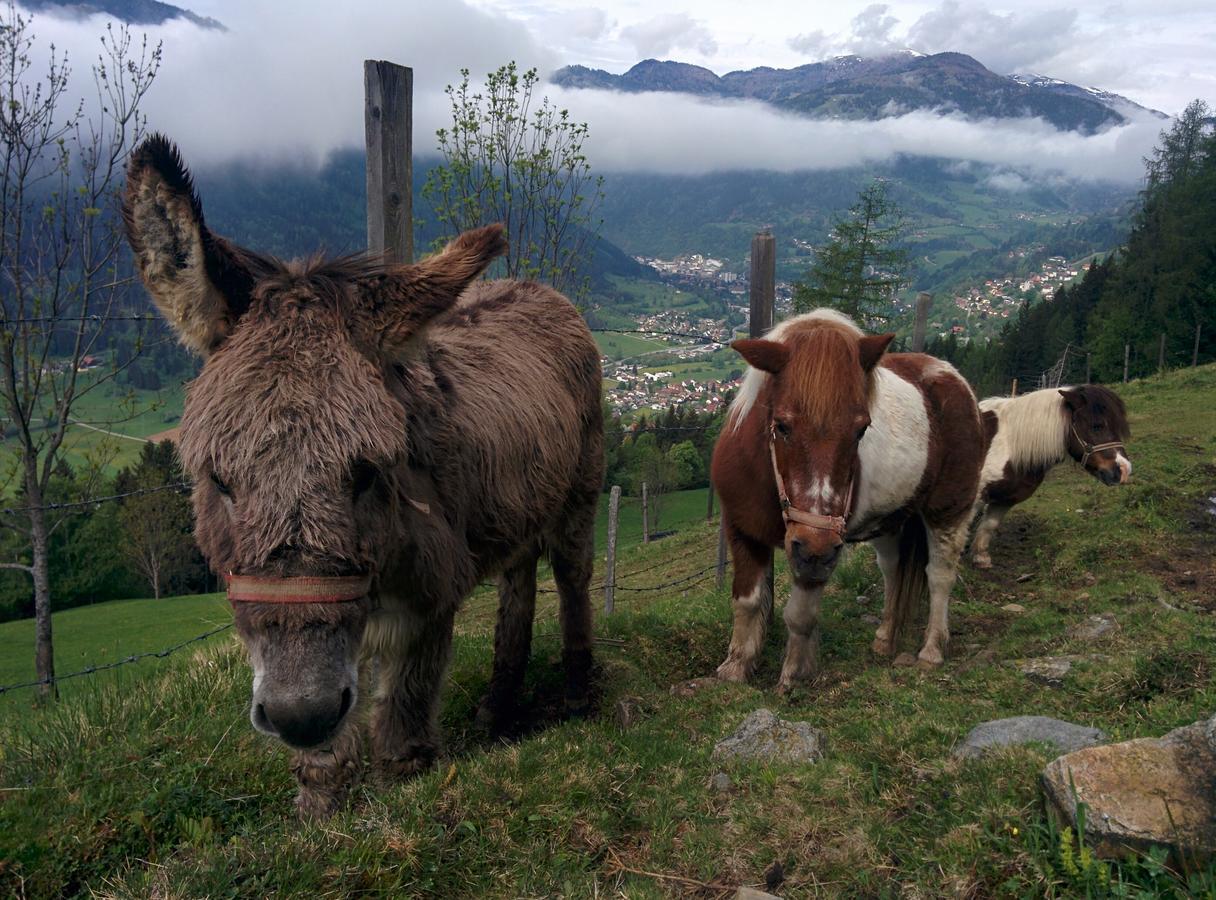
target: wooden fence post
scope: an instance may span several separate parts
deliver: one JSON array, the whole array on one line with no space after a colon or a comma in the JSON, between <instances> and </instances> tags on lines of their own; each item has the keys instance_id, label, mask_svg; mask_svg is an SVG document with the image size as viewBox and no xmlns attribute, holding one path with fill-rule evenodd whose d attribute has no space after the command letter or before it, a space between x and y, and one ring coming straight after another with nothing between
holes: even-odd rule
<instances>
[{"instance_id":1,"label":"wooden fence post","mask_svg":"<svg viewBox=\"0 0 1216 900\"><path fill-rule=\"evenodd\" d=\"M1010 397L1017 397L1018 384L1018 380L1016 377L1012 379L1011 392Z\"/></svg>"},{"instance_id":2,"label":"wooden fence post","mask_svg":"<svg viewBox=\"0 0 1216 900\"><path fill-rule=\"evenodd\" d=\"M387 262L408 263L413 261L412 186L412 69L384 61L364 60L368 253L374 256L381 255Z\"/></svg>"},{"instance_id":3,"label":"wooden fence post","mask_svg":"<svg viewBox=\"0 0 1216 900\"><path fill-rule=\"evenodd\" d=\"M708 490L707 509L707 515L706 522L712 521L714 510L714 489L711 483Z\"/></svg>"},{"instance_id":4,"label":"wooden fence post","mask_svg":"<svg viewBox=\"0 0 1216 900\"><path fill-rule=\"evenodd\" d=\"M762 229L753 236L751 247L749 337L754 338L762 337L773 326L775 291L775 240L769 229ZM770 549L767 580L769 596L773 597L773 554Z\"/></svg>"},{"instance_id":5,"label":"wooden fence post","mask_svg":"<svg viewBox=\"0 0 1216 900\"><path fill-rule=\"evenodd\" d=\"M1123 372L1123 383L1128 383L1129 369L1130 344L1125 342L1125 348Z\"/></svg>"},{"instance_id":6,"label":"wooden fence post","mask_svg":"<svg viewBox=\"0 0 1216 900\"><path fill-rule=\"evenodd\" d=\"M1165 366L1165 342L1166 336L1163 331L1160 336L1159 347L1158 374L1162 374Z\"/></svg>"},{"instance_id":7,"label":"wooden fence post","mask_svg":"<svg viewBox=\"0 0 1216 900\"><path fill-rule=\"evenodd\" d=\"M620 485L615 485L611 488L608 517L606 575L605 573L605 599L604 610L605 614L611 614L614 610L615 582L616 549L618 532L621 491Z\"/></svg>"},{"instance_id":8,"label":"wooden fence post","mask_svg":"<svg viewBox=\"0 0 1216 900\"><path fill-rule=\"evenodd\" d=\"M1087 352L1086 355L1086 371L1085 382L1087 385L1092 383L1091 374L1092 374L1091 363L1091 353Z\"/></svg>"},{"instance_id":9,"label":"wooden fence post","mask_svg":"<svg viewBox=\"0 0 1216 900\"><path fill-rule=\"evenodd\" d=\"M1201 323L1196 323L1194 343L1193 346L1192 363L1192 367L1196 367L1198 365L1198 361L1201 332Z\"/></svg>"},{"instance_id":10,"label":"wooden fence post","mask_svg":"<svg viewBox=\"0 0 1216 900\"><path fill-rule=\"evenodd\" d=\"M910 351L919 353L924 351L926 338L927 318L932 301L932 293L923 291L918 293L914 329Z\"/></svg>"},{"instance_id":11,"label":"wooden fence post","mask_svg":"<svg viewBox=\"0 0 1216 900\"><path fill-rule=\"evenodd\" d=\"M716 587L721 590L725 575L727 551L727 547L724 518L720 522L718 538L718 549L716 575Z\"/></svg>"},{"instance_id":12,"label":"wooden fence post","mask_svg":"<svg viewBox=\"0 0 1216 900\"><path fill-rule=\"evenodd\" d=\"M648 499L648 486L646 482L642 482L642 521L643 543L650 543Z\"/></svg>"}]
</instances>

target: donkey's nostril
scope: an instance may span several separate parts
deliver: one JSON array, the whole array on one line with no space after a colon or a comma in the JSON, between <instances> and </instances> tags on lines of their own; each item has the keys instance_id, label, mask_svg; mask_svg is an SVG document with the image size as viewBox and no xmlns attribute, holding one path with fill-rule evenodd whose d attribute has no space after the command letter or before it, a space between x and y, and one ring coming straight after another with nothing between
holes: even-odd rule
<instances>
[{"instance_id":1,"label":"donkey's nostril","mask_svg":"<svg viewBox=\"0 0 1216 900\"><path fill-rule=\"evenodd\" d=\"M254 719L254 724L259 729L273 734L277 733L267 717L263 704L259 703L255 704Z\"/></svg>"}]
</instances>

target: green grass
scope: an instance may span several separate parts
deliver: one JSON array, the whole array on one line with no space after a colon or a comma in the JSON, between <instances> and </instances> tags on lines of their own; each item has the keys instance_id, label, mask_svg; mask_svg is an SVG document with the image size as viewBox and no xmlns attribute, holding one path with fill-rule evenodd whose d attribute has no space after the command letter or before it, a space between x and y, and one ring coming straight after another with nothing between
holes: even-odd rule
<instances>
[{"instance_id":1,"label":"green grass","mask_svg":"<svg viewBox=\"0 0 1216 900\"><path fill-rule=\"evenodd\" d=\"M551 594L541 597L525 699L544 725L516 744L490 743L471 726L473 707L487 685L495 601L480 590L461 613L443 715L449 753L432 772L403 784L365 779L343 812L324 824L299 825L291 815L292 781L284 749L255 734L246 722L249 671L233 639L181 654L154 671L6 719L0 727L0 892L30 896L407 896L728 897L739 884L760 884L773 861L784 865L783 897L873 897L1214 896L1213 871L1172 874L1159 858L1078 866L1040 807L1036 778L1051 754L1030 746L966 764L950 758L951 749L977 722L1034 712L1101 727L1115 739L1156 735L1211 714L1216 705L1211 649L1216 638L1213 524L1203 509L1216 481L1216 367L1127 385L1136 480L1125 488L1106 488L1067 465L1054 472L1037 495L1010 515L993 546L996 570L965 570L953 598L951 659L933 674L888 667L868 652L873 629L859 618L877 609L878 575L869 550L852 552L829 587L824 606L823 671L816 683L783 698L773 692L785 634L773 628L756 678L746 686L708 682L688 696L671 692L671 685L711 674L725 651L730 625L729 596L708 581L617 596L617 613L596 623L603 692L599 714L586 721L559 722L545 716L558 692L560 649ZM817 765L720 764L711 758L712 745L759 705L817 725L828 734L828 756ZM618 565L628 586L656 585L692 575L713 561L717 526L704 523L704 494L693 491L669 501L679 534L645 546L631 542ZM1054 653L1094 653L1056 689L1028 682L1007 660ZM1079 646L1067 627L1096 612L1114 612L1122 628L1099 648ZM638 723L622 728L612 711L625 698L642 713ZM728 771L735 789L713 794L705 783L718 770ZM999 608L1015 600L1028 612L1012 616ZM779 566L778 596L788 591Z\"/></svg>"}]
</instances>

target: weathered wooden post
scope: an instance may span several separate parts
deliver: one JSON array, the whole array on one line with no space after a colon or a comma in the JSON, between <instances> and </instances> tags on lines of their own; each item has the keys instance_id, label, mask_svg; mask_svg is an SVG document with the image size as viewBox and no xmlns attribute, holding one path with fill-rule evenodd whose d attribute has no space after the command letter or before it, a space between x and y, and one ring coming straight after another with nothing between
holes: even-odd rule
<instances>
[{"instance_id":1,"label":"weathered wooden post","mask_svg":"<svg viewBox=\"0 0 1216 900\"><path fill-rule=\"evenodd\" d=\"M1086 352L1086 367L1085 384L1092 384L1091 375L1092 371L1091 366L1091 352Z\"/></svg>"},{"instance_id":2,"label":"weathered wooden post","mask_svg":"<svg viewBox=\"0 0 1216 900\"><path fill-rule=\"evenodd\" d=\"M1165 344L1166 336L1163 331L1160 336L1159 345L1158 374L1162 374L1165 367Z\"/></svg>"},{"instance_id":3,"label":"weathered wooden post","mask_svg":"<svg viewBox=\"0 0 1216 900\"><path fill-rule=\"evenodd\" d=\"M643 543L650 543L648 499L648 486L646 482L642 482L642 521Z\"/></svg>"},{"instance_id":4,"label":"weathered wooden post","mask_svg":"<svg viewBox=\"0 0 1216 900\"><path fill-rule=\"evenodd\" d=\"M714 509L714 490L712 484L708 488L707 511L707 515L706 522L712 521Z\"/></svg>"},{"instance_id":5,"label":"weathered wooden post","mask_svg":"<svg viewBox=\"0 0 1216 900\"><path fill-rule=\"evenodd\" d=\"M1193 346L1192 363L1192 367L1196 367L1198 365L1198 361L1201 332L1201 323L1196 323L1194 343Z\"/></svg>"},{"instance_id":6,"label":"weathered wooden post","mask_svg":"<svg viewBox=\"0 0 1216 900\"><path fill-rule=\"evenodd\" d=\"M932 301L932 293L923 291L918 293L914 328L911 351L919 353L924 351L926 338L927 318Z\"/></svg>"},{"instance_id":7,"label":"weathered wooden post","mask_svg":"<svg viewBox=\"0 0 1216 900\"><path fill-rule=\"evenodd\" d=\"M364 60L368 253L380 255L388 262L408 263L413 261L412 186L412 69L385 61Z\"/></svg>"},{"instance_id":8,"label":"weathered wooden post","mask_svg":"<svg viewBox=\"0 0 1216 900\"><path fill-rule=\"evenodd\" d=\"M1129 374L1130 343L1125 343L1125 348L1123 372L1123 383L1127 383Z\"/></svg>"},{"instance_id":9,"label":"weathered wooden post","mask_svg":"<svg viewBox=\"0 0 1216 900\"><path fill-rule=\"evenodd\" d=\"M727 552L727 545L724 518L720 523L718 538L716 580L716 585L719 590L722 586L725 575Z\"/></svg>"},{"instance_id":10,"label":"weathered wooden post","mask_svg":"<svg viewBox=\"0 0 1216 900\"><path fill-rule=\"evenodd\" d=\"M775 283L775 239L770 230L766 228L755 233L751 246L749 335L752 339L761 337L772 328L774 317ZM767 581L769 596L773 598L774 580L773 552L768 552L768 568ZM720 560L723 553L722 547L724 536L720 538Z\"/></svg>"},{"instance_id":11,"label":"weathered wooden post","mask_svg":"<svg viewBox=\"0 0 1216 900\"><path fill-rule=\"evenodd\" d=\"M605 582L605 597L604 610L605 614L611 614L614 610L616 549L619 520L619 512L621 493L620 485L615 485L611 488L608 514L607 551Z\"/></svg>"},{"instance_id":12,"label":"weathered wooden post","mask_svg":"<svg viewBox=\"0 0 1216 900\"><path fill-rule=\"evenodd\" d=\"M1011 392L1010 397L1017 397L1018 385L1018 380L1016 377L1012 379Z\"/></svg>"}]
</instances>

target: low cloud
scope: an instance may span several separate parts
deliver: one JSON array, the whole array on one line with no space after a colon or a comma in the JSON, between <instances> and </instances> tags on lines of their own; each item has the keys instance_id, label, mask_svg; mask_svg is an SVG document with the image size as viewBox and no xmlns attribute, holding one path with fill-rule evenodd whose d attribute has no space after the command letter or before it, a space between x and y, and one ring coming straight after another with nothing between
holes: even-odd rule
<instances>
[{"instance_id":1,"label":"low cloud","mask_svg":"<svg viewBox=\"0 0 1216 900\"><path fill-rule=\"evenodd\" d=\"M923 52L934 53L960 49L982 61L987 67L1001 74L1039 69L1082 39L1077 27L1078 14L1075 9L1061 8L1043 11L1026 11L1001 15L977 6L964 6L956 0L945 0L939 8L923 15L911 26L906 37L907 45Z\"/></svg>"},{"instance_id":2,"label":"low cloud","mask_svg":"<svg viewBox=\"0 0 1216 900\"><path fill-rule=\"evenodd\" d=\"M658 15L646 21L622 28L620 33L622 38L632 43L641 57L665 56L675 49L695 50L705 56L713 56L719 48L709 29L686 13L671 13Z\"/></svg>"}]
</instances>

